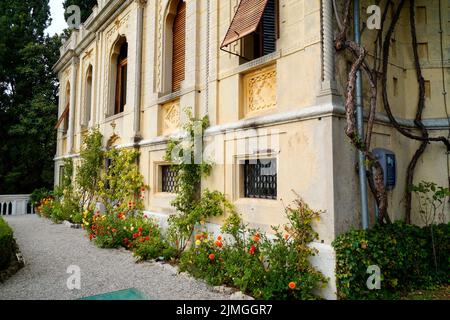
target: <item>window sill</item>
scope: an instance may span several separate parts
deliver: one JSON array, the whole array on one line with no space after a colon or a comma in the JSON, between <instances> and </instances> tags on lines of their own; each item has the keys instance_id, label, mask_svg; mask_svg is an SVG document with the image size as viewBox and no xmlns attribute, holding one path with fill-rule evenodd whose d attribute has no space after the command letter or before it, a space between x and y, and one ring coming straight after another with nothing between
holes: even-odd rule
<instances>
[{"instance_id":1,"label":"window sill","mask_svg":"<svg viewBox=\"0 0 450 320\"><path fill-rule=\"evenodd\" d=\"M240 65L230 70L224 72L219 75L218 79L219 81L237 74L241 74L250 72L257 69L267 66L273 63L281 57L281 50L278 50L270 54L253 60Z\"/></svg>"},{"instance_id":2,"label":"window sill","mask_svg":"<svg viewBox=\"0 0 450 320\"><path fill-rule=\"evenodd\" d=\"M117 114L106 116L105 121L105 122L109 122L122 118L124 115L125 117L125 112L122 112Z\"/></svg>"},{"instance_id":3,"label":"window sill","mask_svg":"<svg viewBox=\"0 0 450 320\"><path fill-rule=\"evenodd\" d=\"M253 198L245 198L241 197L236 200L235 203L237 205L253 206L254 205L259 206L263 206L276 207L279 205L278 200L278 198L276 199Z\"/></svg>"}]
</instances>

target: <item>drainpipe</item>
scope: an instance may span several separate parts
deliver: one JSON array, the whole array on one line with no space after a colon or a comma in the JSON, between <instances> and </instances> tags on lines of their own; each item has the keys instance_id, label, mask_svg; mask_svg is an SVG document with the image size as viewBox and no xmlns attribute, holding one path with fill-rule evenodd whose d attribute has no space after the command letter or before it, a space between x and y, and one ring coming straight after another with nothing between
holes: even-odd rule
<instances>
[{"instance_id":1,"label":"drainpipe","mask_svg":"<svg viewBox=\"0 0 450 320\"><path fill-rule=\"evenodd\" d=\"M360 188L362 224L363 229L367 229L369 225L368 220L368 203L367 182L365 166L365 157L364 152L358 151L358 158L359 176ZM362 74L360 69L357 73L356 86L356 116L358 133L360 138L363 139L364 137L364 116L362 96ZM361 44L360 23L360 0L354 0L354 39L357 44Z\"/></svg>"},{"instance_id":2,"label":"drainpipe","mask_svg":"<svg viewBox=\"0 0 450 320\"><path fill-rule=\"evenodd\" d=\"M208 0L206 2L206 56L205 77L205 107L204 114L207 115L209 114L209 83L210 61L210 9L210 1Z\"/></svg>"}]
</instances>

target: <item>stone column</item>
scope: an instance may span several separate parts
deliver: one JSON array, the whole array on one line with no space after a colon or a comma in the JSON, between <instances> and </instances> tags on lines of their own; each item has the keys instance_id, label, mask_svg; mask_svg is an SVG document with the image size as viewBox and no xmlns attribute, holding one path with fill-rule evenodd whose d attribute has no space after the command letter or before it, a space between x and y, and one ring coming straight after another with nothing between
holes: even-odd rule
<instances>
[{"instance_id":1,"label":"stone column","mask_svg":"<svg viewBox=\"0 0 450 320\"><path fill-rule=\"evenodd\" d=\"M141 112L141 98L142 76L142 53L143 31L143 26L144 8L148 0L136 0L137 9L136 26L136 57L135 76L134 107L134 120L133 124L134 128L134 135L133 142L136 143L143 139L142 138L140 130Z\"/></svg>"},{"instance_id":2,"label":"stone column","mask_svg":"<svg viewBox=\"0 0 450 320\"><path fill-rule=\"evenodd\" d=\"M79 61L78 57L73 57L71 62L72 66L72 75L70 85L70 94L69 117L68 140L68 148L69 154L74 153L73 145L74 135L75 106L76 100L76 91L77 69Z\"/></svg>"},{"instance_id":3,"label":"stone column","mask_svg":"<svg viewBox=\"0 0 450 320\"><path fill-rule=\"evenodd\" d=\"M322 65L323 78L320 96L329 95L333 95L337 94L335 76L335 59L336 53L334 43L333 13L333 5L332 0L322 0L322 29L323 33L322 46L323 50Z\"/></svg>"}]
</instances>

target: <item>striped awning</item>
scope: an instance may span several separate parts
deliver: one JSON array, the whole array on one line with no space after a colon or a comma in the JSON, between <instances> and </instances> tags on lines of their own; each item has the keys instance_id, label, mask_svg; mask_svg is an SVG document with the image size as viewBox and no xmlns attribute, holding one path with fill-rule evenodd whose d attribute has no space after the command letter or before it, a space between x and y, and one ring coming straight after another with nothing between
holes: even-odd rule
<instances>
[{"instance_id":1,"label":"striped awning","mask_svg":"<svg viewBox=\"0 0 450 320\"><path fill-rule=\"evenodd\" d=\"M241 0L229 28L221 45L221 49L238 40L256 31L259 25L269 0Z\"/></svg>"}]
</instances>

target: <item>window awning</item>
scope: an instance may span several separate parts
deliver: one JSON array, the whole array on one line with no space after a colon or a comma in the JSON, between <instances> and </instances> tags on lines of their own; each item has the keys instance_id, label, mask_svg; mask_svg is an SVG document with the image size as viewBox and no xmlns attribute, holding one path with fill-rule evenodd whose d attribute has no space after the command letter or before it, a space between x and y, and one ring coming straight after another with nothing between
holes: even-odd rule
<instances>
[{"instance_id":1,"label":"window awning","mask_svg":"<svg viewBox=\"0 0 450 320\"><path fill-rule=\"evenodd\" d=\"M241 0L225 37L222 43L220 48L222 49L232 43L239 40L244 37L256 31L259 25L269 0Z\"/></svg>"},{"instance_id":2,"label":"window awning","mask_svg":"<svg viewBox=\"0 0 450 320\"><path fill-rule=\"evenodd\" d=\"M67 115L68 115L69 111L69 106L68 104L58 120L57 124L55 125L54 129L58 129L61 124Z\"/></svg>"}]
</instances>

